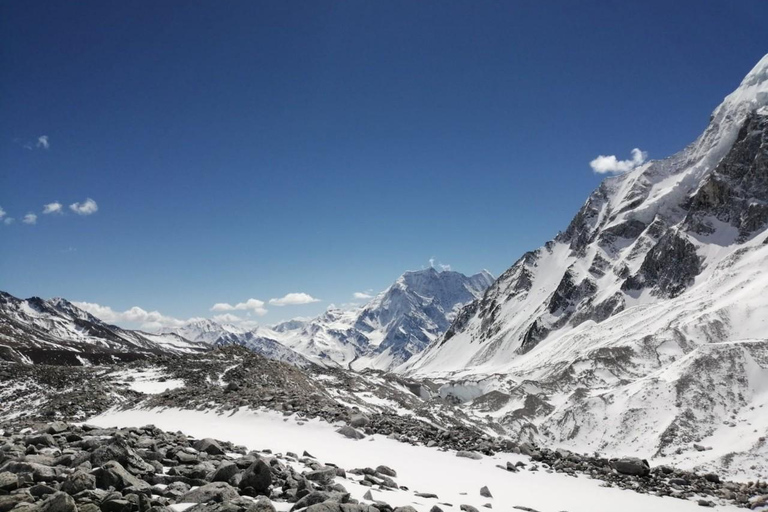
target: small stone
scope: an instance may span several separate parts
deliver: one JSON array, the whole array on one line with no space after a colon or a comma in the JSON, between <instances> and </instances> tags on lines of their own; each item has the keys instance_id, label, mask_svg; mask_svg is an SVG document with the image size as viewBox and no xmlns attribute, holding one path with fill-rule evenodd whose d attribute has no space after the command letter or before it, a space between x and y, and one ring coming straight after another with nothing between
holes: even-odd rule
<instances>
[{"instance_id":1,"label":"small stone","mask_svg":"<svg viewBox=\"0 0 768 512\"><path fill-rule=\"evenodd\" d=\"M493 497L488 487L487 486L483 486L480 490L480 495L487 498L491 498Z\"/></svg>"}]
</instances>

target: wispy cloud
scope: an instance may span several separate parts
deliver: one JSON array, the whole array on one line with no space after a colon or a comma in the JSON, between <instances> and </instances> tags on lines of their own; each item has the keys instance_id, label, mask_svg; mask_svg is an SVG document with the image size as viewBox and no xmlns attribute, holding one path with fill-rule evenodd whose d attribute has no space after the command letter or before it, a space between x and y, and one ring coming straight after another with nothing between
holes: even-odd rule
<instances>
[{"instance_id":1,"label":"wispy cloud","mask_svg":"<svg viewBox=\"0 0 768 512\"><path fill-rule=\"evenodd\" d=\"M246 301L238 303L234 305L227 303L216 303L209 309L215 312L240 311L248 311L260 316L264 315L269 311L264 307L266 302L253 298L251 298Z\"/></svg>"},{"instance_id":2,"label":"wispy cloud","mask_svg":"<svg viewBox=\"0 0 768 512\"><path fill-rule=\"evenodd\" d=\"M643 164L646 160L648 155L647 152L641 151L638 147L631 150L631 158L627 160L618 160L615 155L601 155L590 162L590 166L595 173L602 174L610 173L619 174L628 172Z\"/></svg>"},{"instance_id":3,"label":"wispy cloud","mask_svg":"<svg viewBox=\"0 0 768 512\"><path fill-rule=\"evenodd\" d=\"M63 206L60 202L56 201L51 203L43 205L43 214L59 214L63 213Z\"/></svg>"},{"instance_id":4,"label":"wispy cloud","mask_svg":"<svg viewBox=\"0 0 768 512\"><path fill-rule=\"evenodd\" d=\"M111 307L101 305L96 303L80 302L73 302L73 304L105 322L112 324L131 323L140 325L142 329L149 330L155 330L166 327L180 327L190 322L198 319L194 318L183 320L164 315L157 311L147 311L140 307L136 306L122 312L113 310Z\"/></svg>"},{"instance_id":5,"label":"wispy cloud","mask_svg":"<svg viewBox=\"0 0 768 512\"><path fill-rule=\"evenodd\" d=\"M354 292L353 294L353 299L364 300L373 298L369 290L365 292Z\"/></svg>"},{"instance_id":6,"label":"wispy cloud","mask_svg":"<svg viewBox=\"0 0 768 512\"><path fill-rule=\"evenodd\" d=\"M0 208L0 219L2 219L6 216L6 212L1 206Z\"/></svg>"},{"instance_id":7,"label":"wispy cloud","mask_svg":"<svg viewBox=\"0 0 768 512\"><path fill-rule=\"evenodd\" d=\"M22 222L26 224L33 225L37 223L37 215L33 213L28 213L23 217Z\"/></svg>"},{"instance_id":8,"label":"wispy cloud","mask_svg":"<svg viewBox=\"0 0 768 512\"><path fill-rule=\"evenodd\" d=\"M280 298L273 298L269 300L269 304L276 306L300 305L318 302L321 300L316 298L306 293L300 292L298 293L289 293Z\"/></svg>"},{"instance_id":9,"label":"wispy cloud","mask_svg":"<svg viewBox=\"0 0 768 512\"><path fill-rule=\"evenodd\" d=\"M3 219L3 224L8 225L9 225L15 222L15 219L11 217L7 217Z\"/></svg>"},{"instance_id":10,"label":"wispy cloud","mask_svg":"<svg viewBox=\"0 0 768 512\"><path fill-rule=\"evenodd\" d=\"M449 271L453 268L448 264L444 264L438 261L433 257L432 257L428 260L429 262L429 266L432 268L438 267L441 271Z\"/></svg>"},{"instance_id":11,"label":"wispy cloud","mask_svg":"<svg viewBox=\"0 0 768 512\"><path fill-rule=\"evenodd\" d=\"M71 210L79 215L90 215L98 211L98 207L97 202L90 198L87 198L83 203L76 202L70 205L69 207Z\"/></svg>"},{"instance_id":12,"label":"wispy cloud","mask_svg":"<svg viewBox=\"0 0 768 512\"><path fill-rule=\"evenodd\" d=\"M43 135L39 136L36 143L36 147L41 149L48 150L50 146L49 141L49 137L46 135Z\"/></svg>"}]
</instances>

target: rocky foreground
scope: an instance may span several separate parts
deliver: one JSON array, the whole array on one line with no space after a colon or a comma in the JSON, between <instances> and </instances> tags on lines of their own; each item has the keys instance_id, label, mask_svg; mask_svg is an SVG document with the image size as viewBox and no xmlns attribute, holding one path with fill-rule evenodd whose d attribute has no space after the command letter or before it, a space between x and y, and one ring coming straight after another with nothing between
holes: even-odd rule
<instances>
[{"instance_id":1,"label":"rocky foreground","mask_svg":"<svg viewBox=\"0 0 768 512\"><path fill-rule=\"evenodd\" d=\"M119 429L53 422L25 428L11 427L4 430L0 448L0 512L166 512L184 510L195 512L258 512L306 510L310 512L410 512L412 507L395 508L380 498L393 490L409 490L397 484L397 468L385 467L344 469L326 461L320 461L307 452L278 454L269 450L251 451L228 442L211 439L195 439L180 433L165 432L153 426ZM713 506L715 502L729 502L754 510L768 505L768 485L764 482L739 483L723 482L714 474L699 475L666 467L649 468L644 461L632 458L613 460L583 456L563 451L539 450L527 443L509 448L530 455L531 461L499 466L500 472L539 471L585 474L604 481L604 486L614 486L644 493L688 499L695 497L701 506ZM430 512L457 510L476 512L474 506L458 503L439 503ZM362 502L352 499L344 484L370 487ZM339 435L355 436L362 432L348 425L339 429ZM472 451L457 451L458 457L481 458L482 454ZM476 491L484 498L492 498L492 489L485 487ZM413 495L425 498L439 498L424 490ZM521 505L520 510L535 510Z\"/></svg>"}]
</instances>

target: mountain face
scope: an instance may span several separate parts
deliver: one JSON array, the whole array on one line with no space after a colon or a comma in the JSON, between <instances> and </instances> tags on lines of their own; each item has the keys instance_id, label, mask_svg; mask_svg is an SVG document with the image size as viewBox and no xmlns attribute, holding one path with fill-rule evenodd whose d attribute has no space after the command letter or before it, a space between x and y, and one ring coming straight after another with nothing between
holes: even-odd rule
<instances>
[{"instance_id":1,"label":"mountain face","mask_svg":"<svg viewBox=\"0 0 768 512\"><path fill-rule=\"evenodd\" d=\"M33 363L44 363L78 365L100 364L139 359L149 355L194 353L208 350L205 345L192 342L174 334L156 334L125 330L113 325L109 325L61 298L45 300L35 297L23 300L0 291L0 360Z\"/></svg>"},{"instance_id":2,"label":"mountain face","mask_svg":"<svg viewBox=\"0 0 768 512\"><path fill-rule=\"evenodd\" d=\"M162 331L167 334L174 334L195 342L204 344L210 347L222 347L230 345L237 345L245 347L270 359L286 362L299 367L307 367L312 363L298 353L272 338L259 334L259 328L251 331L229 324L221 324L212 320L204 319L188 323L179 328L167 329Z\"/></svg>"},{"instance_id":3,"label":"mountain face","mask_svg":"<svg viewBox=\"0 0 768 512\"><path fill-rule=\"evenodd\" d=\"M346 311L332 308L316 318L306 321L291 321L260 332L265 336L279 340L282 344L322 364L337 364L354 369L372 368L388 370L401 364L420 352L447 329L461 307L478 298L493 281L492 275L485 271L469 277L454 271L438 271L432 268L418 271L406 272L390 287L361 308Z\"/></svg>"},{"instance_id":4,"label":"mountain face","mask_svg":"<svg viewBox=\"0 0 768 512\"><path fill-rule=\"evenodd\" d=\"M459 380L441 391L499 418L512 431L588 450L615 450L638 445L649 455L666 456L700 439L722 440L734 454L711 452L698 458L748 459L755 453L768 454L753 432L767 432L768 419L753 420L749 410L768 404L768 243L768 54L713 113L708 127L695 142L671 158L649 162L628 173L606 179L588 199L564 232L537 250L525 254L493 283L483 296L463 309L445 334L402 368L408 375ZM505 398L491 407L485 398L492 390ZM734 428L743 433L737 442L724 441Z\"/></svg>"}]
</instances>

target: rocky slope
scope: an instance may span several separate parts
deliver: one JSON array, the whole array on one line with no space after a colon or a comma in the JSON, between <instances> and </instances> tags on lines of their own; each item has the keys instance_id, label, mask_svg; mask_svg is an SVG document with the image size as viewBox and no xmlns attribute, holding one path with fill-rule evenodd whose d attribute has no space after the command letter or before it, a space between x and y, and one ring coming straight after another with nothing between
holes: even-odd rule
<instances>
[{"instance_id":1,"label":"rocky slope","mask_svg":"<svg viewBox=\"0 0 768 512\"><path fill-rule=\"evenodd\" d=\"M156 334L125 330L113 325L109 325L61 298L45 300L35 297L23 300L0 291L0 360L6 360L33 363L49 363L83 365L127 361L152 355L200 352L209 349L205 345L193 342L174 334Z\"/></svg>"},{"instance_id":2,"label":"rocky slope","mask_svg":"<svg viewBox=\"0 0 768 512\"><path fill-rule=\"evenodd\" d=\"M708 127L693 144L666 160L651 161L625 174L606 179L581 208L565 231L542 247L523 256L490 287L483 297L465 308L443 337L400 369L409 375L448 380L441 393L497 418L511 432L574 448L616 452L631 448L650 457L672 458L744 472L766 471L768 415L757 413L768 401L768 165L768 54L714 112ZM693 451L692 442L714 445L714 451Z\"/></svg>"}]
</instances>

